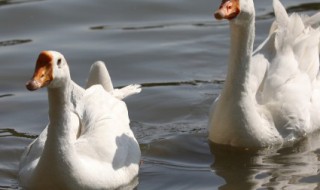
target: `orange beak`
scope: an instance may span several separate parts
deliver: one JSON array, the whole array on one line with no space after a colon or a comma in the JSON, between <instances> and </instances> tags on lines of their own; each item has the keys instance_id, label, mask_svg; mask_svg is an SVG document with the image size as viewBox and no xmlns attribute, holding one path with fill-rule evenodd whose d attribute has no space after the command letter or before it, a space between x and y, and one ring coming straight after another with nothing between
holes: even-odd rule
<instances>
[{"instance_id":1,"label":"orange beak","mask_svg":"<svg viewBox=\"0 0 320 190\"><path fill-rule=\"evenodd\" d=\"M230 20L236 17L240 12L240 7L239 0L222 0L221 4L219 8L214 14L215 18L219 20L224 19L226 19Z\"/></svg>"},{"instance_id":2,"label":"orange beak","mask_svg":"<svg viewBox=\"0 0 320 190\"><path fill-rule=\"evenodd\" d=\"M38 58L33 76L26 84L26 88L31 91L33 91L46 86L53 80L53 63L52 65L53 58L51 54L46 51L42 51L44 52L41 52Z\"/></svg>"}]
</instances>

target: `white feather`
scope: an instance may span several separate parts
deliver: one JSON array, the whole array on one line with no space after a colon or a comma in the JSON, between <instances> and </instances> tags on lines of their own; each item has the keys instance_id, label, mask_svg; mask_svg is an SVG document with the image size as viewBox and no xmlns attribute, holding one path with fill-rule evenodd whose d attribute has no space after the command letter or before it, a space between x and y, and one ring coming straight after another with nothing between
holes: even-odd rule
<instances>
[{"instance_id":1,"label":"white feather","mask_svg":"<svg viewBox=\"0 0 320 190\"><path fill-rule=\"evenodd\" d=\"M91 65L88 79L87 81L86 88L87 88L93 85L98 84L102 85L104 89L108 92L112 94L117 98L121 100L127 97L141 92L141 86L137 84L126 86L120 89L114 89L109 73L103 61L98 61Z\"/></svg>"},{"instance_id":2,"label":"white feather","mask_svg":"<svg viewBox=\"0 0 320 190\"><path fill-rule=\"evenodd\" d=\"M70 190L89 189L115 189L126 185L136 178L139 169L140 155L140 148L129 125L129 118L126 104L109 92L105 90L105 86L99 84L91 86L86 91L71 81L66 61L64 69L56 70L53 72L62 72L52 81L61 80L55 83L62 85L54 88L48 87L49 103L49 114L50 122L38 138L33 141L27 148L22 157L19 168L19 181L21 186L27 189L66 189ZM48 52L56 59L63 57L59 52ZM95 82L103 82L98 80L106 79L106 74ZM111 84L111 79L107 83Z\"/></svg>"},{"instance_id":3,"label":"white feather","mask_svg":"<svg viewBox=\"0 0 320 190\"><path fill-rule=\"evenodd\" d=\"M297 140L314 131L320 129L320 111L319 52L320 30L314 26L319 22L319 14L309 17L293 14L289 16L279 0L273 0L273 4L276 18L271 27L269 35L265 41L251 54L242 49L251 51L254 35L254 20L245 22L241 14L254 16L254 7L242 7L243 3L247 5L249 0L240 0L240 14L235 20L230 22L232 30L231 39L231 53L226 82L210 116L209 127L209 139L216 143L244 147L263 147L286 143Z\"/></svg>"}]
</instances>

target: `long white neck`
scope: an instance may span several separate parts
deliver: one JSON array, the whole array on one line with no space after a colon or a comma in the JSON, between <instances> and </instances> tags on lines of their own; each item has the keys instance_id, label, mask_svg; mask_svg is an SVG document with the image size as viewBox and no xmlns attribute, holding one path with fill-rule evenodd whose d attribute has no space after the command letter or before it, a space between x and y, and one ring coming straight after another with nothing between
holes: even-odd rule
<instances>
[{"instance_id":1,"label":"long white neck","mask_svg":"<svg viewBox=\"0 0 320 190\"><path fill-rule=\"evenodd\" d=\"M39 161L37 173L39 175L48 175L48 172L56 180L61 181L65 180L60 180L64 175L65 171L74 171L74 168L78 167L78 163L74 143L77 137L75 131L78 127L78 122L77 117L73 112L73 108L71 100L72 93L73 89L72 84L74 83L70 80L66 81L64 86L57 88L48 88L49 112L49 123L47 137L42 155ZM77 184L75 178L71 178L65 181L69 181L72 184ZM65 186L68 184L60 184ZM73 176L71 175L65 175L66 176Z\"/></svg>"},{"instance_id":2,"label":"long white neck","mask_svg":"<svg viewBox=\"0 0 320 190\"><path fill-rule=\"evenodd\" d=\"M64 86L57 88L48 88L49 111L49 120L48 137L47 141L49 142L54 141L51 143L59 143L55 145L64 145L70 141L71 139L70 135L70 131L72 122L72 109L73 107L71 103L71 91L72 89L70 85L72 81L71 80L66 82ZM62 147L61 146L57 146L56 148Z\"/></svg>"},{"instance_id":3,"label":"long white neck","mask_svg":"<svg viewBox=\"0 0 320 190\"><path fill-rule=\"evenodd\" d=\"M223 96L237 97L241 97L242 93L247 91L248 84L249 78L250 65L253 48L253 44L255 36L255 27L254 14L252 19L241 24L237 23L236 24L234 20L230 22L231 36L231 45L229 61L228 70L224 88L223 92Z\"/></svg>"}]
</instances>

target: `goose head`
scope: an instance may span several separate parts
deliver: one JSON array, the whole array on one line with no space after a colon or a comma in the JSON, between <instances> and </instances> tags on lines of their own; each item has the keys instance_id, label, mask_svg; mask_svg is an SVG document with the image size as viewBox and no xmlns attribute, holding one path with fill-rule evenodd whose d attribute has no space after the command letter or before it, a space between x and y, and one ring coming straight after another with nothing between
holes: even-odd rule
<instances>
[{"instance_id":1,"label":"goose head","mask_svg":"<svg viewBox=\"0 0 320 190\"><path fill-rule=\"evenodd\" d=\"M42 51L39 55L36 64L33 76L32 77L26 84L26 88L31 91L33 91L43 87L53 88L57 88L63 86L65 83L65 81L70 79L70 75L69 68L66 61L64 57L61 53L54 51Z\"/></svg>"},{"instance_id":2,"label":"goose head","mask_svg":"<svg viewBox=\"0 0 320 190\"><path fill-rule=\"evenodd\" d=\"M254 18L255 13L253 0L222 0L221 4L219 8L214 14L215 18L219 20L226 19L232 22L239 23L247 22L248 21L252 20L252 18Z\"/></svg>"}]
</instances>

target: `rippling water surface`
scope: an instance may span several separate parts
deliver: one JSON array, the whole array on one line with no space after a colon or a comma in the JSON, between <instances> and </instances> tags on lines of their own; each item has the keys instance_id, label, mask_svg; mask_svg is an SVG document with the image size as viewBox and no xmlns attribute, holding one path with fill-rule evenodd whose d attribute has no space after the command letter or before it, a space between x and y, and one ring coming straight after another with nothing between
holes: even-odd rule
<instances>
[{"instance_id":1,"label":"rippling water surface","mask_svg":"<svg viewBox=\"0 0 320 190\"><path fill-rule=\"evenodd\" d=\"M246 150L230 150L225 147L209 146L207 142L207 133L206 126L210 105L221 90L226 72L226 63L229 45L229 28L227 22L218 22L213 19L212 14L219 4L219 0L107 0L0 0L0 189L18 189L17 172L20 157L24 149L43 129L47 121L47 102L46 89L31 93L25 89L24 84L31 76L37 56L41 50L53 49L62 52L69 62L73 79L80 85L84 85L91 64L98 59L106 62L115 86L137 83L143 84L143 93L126 99L132 121L131 125L142 149L142 162L137 189L146 190L180 189L187 190L221 189L225 190L246 189L320 189L319 135L317 134L293 146L276 150L261 150L253 152ZM273 18L271 0L266 1L255 1L257 14L256 45L265 38ZM289 12L296 11L311 14L320 9L319 0L282 0Z\"/></svg>"}]
</instances>

